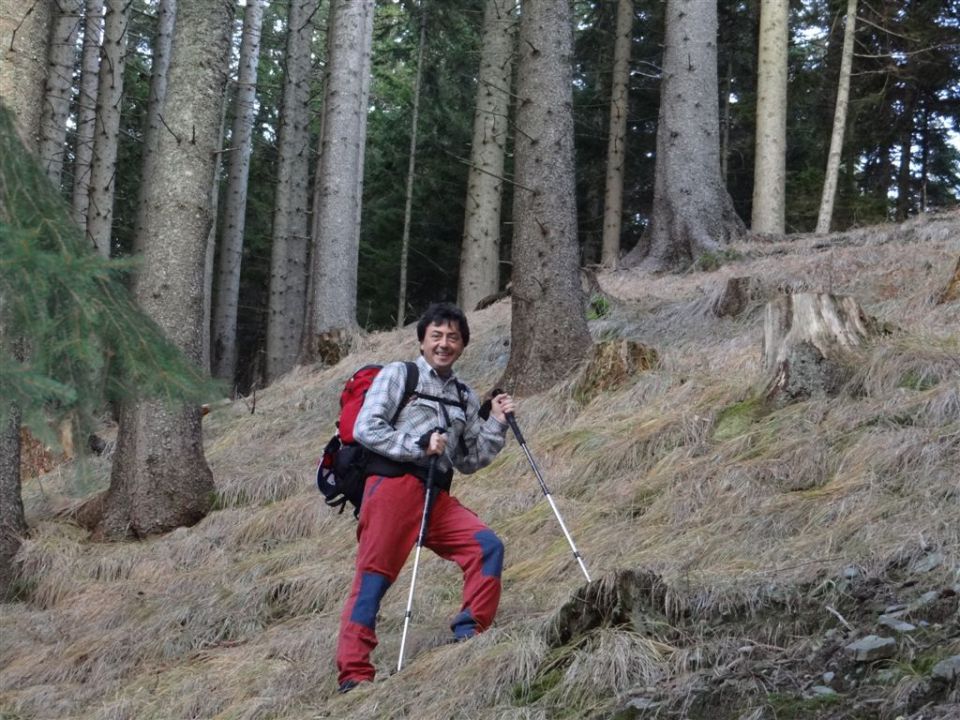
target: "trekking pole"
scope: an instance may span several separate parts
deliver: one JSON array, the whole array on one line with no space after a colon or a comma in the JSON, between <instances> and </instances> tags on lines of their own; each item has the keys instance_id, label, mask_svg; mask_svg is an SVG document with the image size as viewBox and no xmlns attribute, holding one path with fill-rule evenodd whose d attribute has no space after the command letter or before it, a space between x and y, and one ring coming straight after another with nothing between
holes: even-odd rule
<instances>
[{"instance_id":1,"label":"trekking pole","mask_svg":"<svg viewBox=\"0 0 960 720\"><path fill-rule=\"evenodd\" d=\"M579 565L587 581L591 583L591 579L583 560L565 524L548 487L527 445L515 419L514 413L510 412L505 414L505 418L526 456L539 482L542 491L549 503L572 550L573 554ZM497 389L490 393L494 396L502 394L501 390Z\"/></svg>"},{"instance_id":2,"label":"trekking pole","mask_svg":"<svg viewBox=\"0 0 960 720\"><path fill-rule=\"evenodd\" d=\"M397 668L398 673L402 668L406 640L412 613L412 606L420 556L426 534L433 487L434 474L438 456L433 454L430 458L426 483L425 502L416 546L415 557L404 620L403 630Z\"/></svg>"}]
</instances>

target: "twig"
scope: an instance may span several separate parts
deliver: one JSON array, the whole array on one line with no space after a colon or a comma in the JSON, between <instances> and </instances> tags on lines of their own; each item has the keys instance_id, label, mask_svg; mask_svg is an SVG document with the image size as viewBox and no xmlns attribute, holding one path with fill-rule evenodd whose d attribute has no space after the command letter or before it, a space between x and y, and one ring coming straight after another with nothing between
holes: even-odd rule
<instances>
[{"instance_id":1,"label":"twig","mask_svg":"<svg viewBox=\"0 0 960 720\"><path fill-rule=\"evenodd\" d=\"M854 629L843 617L837 610L828 605L824 608L837 618L838 618L843 625L849 630L853 631Z\"/></svg>"},{"instance_id":2,"label":"twig","mask_svg":"<svg viewBox=\"0 0 960 720\"><path fill-rule=\"evenodd\" d=\"M178 145L181 143L181 139L170 127L166 122L162 114L158 114L158 118L163 125L167 130L175 139Z\"/></svg>"}]
</instances>

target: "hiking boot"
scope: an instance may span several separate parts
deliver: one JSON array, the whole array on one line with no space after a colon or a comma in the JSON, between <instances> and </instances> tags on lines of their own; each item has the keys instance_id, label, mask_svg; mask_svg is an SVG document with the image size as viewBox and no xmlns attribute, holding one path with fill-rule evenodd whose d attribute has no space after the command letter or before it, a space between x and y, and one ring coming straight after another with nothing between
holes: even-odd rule
<instances>
[{"instance_id":1,"label":"hiking boot","mask_svg":"<svg viewBox=\"0 0 960 720\"><path fill-rule=\"evenodd\" d=\"M365 682L370 682L363 680L346 680L341 682L338 688L338 693L343 694L347 693L357 687L360 683Z\"/></svg>"}]
</instances>

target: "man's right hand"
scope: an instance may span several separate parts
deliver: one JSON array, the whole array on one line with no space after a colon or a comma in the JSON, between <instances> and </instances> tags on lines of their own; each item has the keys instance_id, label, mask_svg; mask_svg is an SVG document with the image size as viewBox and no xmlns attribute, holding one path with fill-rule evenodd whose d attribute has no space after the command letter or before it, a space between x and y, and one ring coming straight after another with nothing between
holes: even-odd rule
<instances>
[{"instance_id":1,"label":"man's right hand","mask_svg":"<svg viewBox=\"0 0 960 720\"><path fill-rule=\"evenodd\" d=\"M441 455L444 453L446 444L446 435L438 431L434 431L430 436L426 453L428 456L435 455Z\"/></svg>"}]
</instances>

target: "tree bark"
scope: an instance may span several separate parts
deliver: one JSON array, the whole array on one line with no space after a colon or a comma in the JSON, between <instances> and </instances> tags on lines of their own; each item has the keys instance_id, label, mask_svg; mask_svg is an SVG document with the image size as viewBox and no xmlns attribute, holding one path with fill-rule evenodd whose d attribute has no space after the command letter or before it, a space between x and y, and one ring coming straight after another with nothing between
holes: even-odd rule
<instances>
[{"instance_id":1,"label":"tree bark","mask_svg":"<svg viewBox=\"0 0 960 720\"><path fill-rule=\"evenodd\" d=\"M144 181L150 184L144 219L144 251L142 268L135 278L134 293L138 302L190 359L199 362L202 349L203 287L203 261L209 228L212 223L210 191L221 123L221 100L225 84L234 6L233 0L180 0L172 53L164 118L168 132L161 133L155 152L155 173ZM145 402L123 407L112 476L98 533L108 537L142 537L198 522L211 507L215 487L203 453L199 407L170 407L158 402Z\"/></svg>"},{"instance_id":2,"label":"tree bark","mask_svg":"<svg viewBox=\"0 0 960 720\"><path fill-rule=\"evenodd\" d=\"M72 191L72 214L75 222L82 227L86 228L89 201L90 175L93 151L96 108L99 80L99 51L103 30L103 0L85 0L85 10L83 22L83 39L81 59L80 80L77 102L77 112L73 167L74 171Z\"/></svg>"},{"instance_id":3,"label":"tree bark","mask_svg":"<svg viewBox=\"0 0 960 720\"><path fill-rule=\"evenodd\" d=\"M767 399L783 404L812 397L836 395L852 374L853 366L851 351L863 344L865 340L876 333L875 322L869 319L853 297L814 293L800 293L780 297L767 304L765 311L763 349L763 366L769 377L765 393Z\"/></svg>"},{"instance_id":4,"label":"tree bark","mask_svg":"<svg viewBox=\"0 0 960 720\"><path fill-rule=\"evenodd\" d=\"M485 0L481 54L471 148L471 157L467 188L465 220L461 252L458 288L458 302L464 309L474 309L481 300L498 292L500 280L500 231L504 165L508 132L508 119L516 27L515 0Z\"/></svg>"},{"instance_id":5,"label":"tree bark","mask_svg":"<svg viewBox=\"0 0 960 720\"><path fill-rule=\"evenodd\" d=\"M424 51L426 36L426 14L424 6L420 5L420 29L412 108L411 129L406 185L404 215L401 245L400 263L400 276L396 325L398 329L403 328L406 312L406 300L407 278L410 238L410 229L412 217L412 204L415 174L419 108Z\"/></svg>"},{"instance_id":6,"label":"tree bark","mask_svg":"<svg viewBox=\"0 0 960 720\"><path fill-rule=\"evenodd\" d=\"M40 140L39 131L46 75L47 48L51 22L50 3L41 0L20 4L6 3L0 4L0 103L6 104L12 111L18 134L29 152L38 154ZM14 559L27 529L21 497L20 436L21 408L0 397L0 510L0 598L9 597L16 574ZM0 339L6 331L0 320ZM16 338L6 338L5 343L16 342Z\"/></svg>"},{"instance_id":7,"label":"tree bark","mask_svg":"<svg viewBox=\"0 0 960 720\"><path fill-rule=\"evenodd\" d=\"M303 352L304 361L321 360L334 363L347 352L357 331L356 310L357 273L362 182L374 6L373 0L333 0L330 13L324 112L318 167L315 185L312 270L314 275L311 305L311 326L306 334Z\"/></svg>"},{"instance_id":8,"label":"tree bark","mask_svg":"<svg viewBox=\"0 0 960 720\"><path fill-rule=\"evenodd\" d=\"M857 0L848 0L847 6L844 37L834 118L824 182L816 229L817 234L829 233L832 221L834 204L837 190L840 163L849 105L849 96L856 25Z\"/></svg>"},{"instance_id":9,"label":"tree bark","mask_svg":"<svg viewBox=\"0 0 960 720\"><path fill-rule=\"evenodd\" d=\"M315 0L291 0L288 15L286 71L278 137L278 177L275 200L267 342L267 380L272 381L293 367L299 351L304 326L307 285L307 265L309 252L308 197L310 137L309 127L310 57L312 34L311 5L315 5Z\"/></svg>"},{"instance_id":10,"label":"tree bark","mask_svg":"<svg viewBox=\"0 0 960 720\"><path fill-rule=\"evenodd\" d=\"M17 573L14 559L28 528L25 519L21 496L20 463L20 412L18 407L7 407L9 413L5 418L0 415L0 487L0 599L8 599L11 595Z\"/></svg>"},{"instance_id":11,"label":"tree bark","mask_svg":"<svg viewBox=\"0 0 960 720\"><path fill-rule=\"evenodd\" d=\"M160 132L165 132L162 126L162 113L166 94L172 41L176 18L176 0L159 0L157 8L158 20L156 33L153 44L150 87L144 129L141 163L141 177L151 177L154 171L154 156ZM148 199L145 195L146 184L142 182L138 199L138 211L134 241L134 252L138 253L142 251L142 232L144 209Z\"/></svg>"},{"instance_id":12,"label":"tree bark","mask_svg":"<svg viewBox=\"0 0 960 720\"><path fill-rule=\"evenodd\" d=\"M49 5L41 0L27 7L4 5L0 14L0 99L11 108L18 133L29 150L37 154L40 143L39 130L46 75L47 42L51 18ZM4 402L0 416L0 600L10 597L16 576L15 558L27 529L21 497L21 451L20 430L21 412L18 406ZM0 323L0 339L6 333Z\"/></svg>"},{"instance_id":13,"label":"tree bark","mask_svg":"<svg viewBox=\"0 0 960 720\"><path fill-rule=\"evenodd\" d=\"M226 191L223 218L223 230L218 255L217 289L215 298L212 343L214 376L233 382L237 359L237 347L236 336L241 265L243 250L248 181L252 148L252 135L255 116L256 91L263 8L262 0L249 0L246 5L240 49L239 74L230 142Z\"/></svg>"},{"instance_id":14,"label":"tree bark","mask_svg":"<svg viewBox=\"0 0 960 720\"><path fill-rule=\"evenodd\" d=\"M788 28L789 6L788 0L761 0L756 121L756 145L751 229L756 233L783 234L785 222L787 76Z\"/></svg>"},{"instance_id":15,"label":"tree bark","mask_svg":"<svg viewBox=\"0 0 960 720\"><path fill-rule=\"evenodd\" d=\"M629 106L629 78L634 10L632 0L619 0L617 8L617 20L613 70L608 142L601 265L615 269L619 261L623 206L623 190L625 166L625 149L627 122Z\"/></svg>"},{"instance_id":16,"label":"tree bark","mask_svg":"<svg viewBox=\"0 0 960 720\"><path fill-rule=\"evenodd\" d=\"M211 209L210 213L212 220L208 231L204 254L202 348L201 367L212 373L212 326L213 304L213 283L216 255L217 221L219 214L220 187L222 179L223 151L228 105L227 98L231 93L226 89L220 103L220 124L218 132L218 144L214 162L214 176L209 190Z\"/></svg>"},{"instance_id":17,"label":"tree bark","mask_svg":"<svg viewBox=\"0 0 960 720\"><path fill-rule=\"evenodd\" d=\"M48 176L55 186L60 186L64 163L66 135L76 51L76 43L83 5L82 0L54 0L54 20L50 37L48 69L41 124L41 138L39 156Z\"/></svg>"},{"instance_id":18,"label":"tree bark","mask_svg":"<svg viewBox=\"0 0 960 720\"><path fill-rule=\"evenodd\" d=\"M717 59L717 23L716 0L667 0L666 28L660 110L657 137L654 197L648 243L642 242L621 261L624 267L638 266L655 271L685 268L706 253L715 252L746 232L720 176Z\"/></svg>"},{"instance_id":19,"label":"tree bark","mask_svg":"<svg viewBox=\"0 0 960 720\"><path fill-rule=\"evenodd\" d=\"M111 256L113 209L115 189L116 164L118 148L127 36L126 31L129 19L130 5L129 0L105 0L106 12L99 75L93 153L91 167L88 214L87 219L87 233L98 252L105 257Z\"/></svg>"},{"instance_id":20,"label":"tree bark","mask_svg":"<svg viewBox=\"0 0 960 720\"><path fill-rule=\"evenodd\" d=\"M43 95L47 73L47 54L51 20L51 4L46 0L31 0L27 2L3 2L0 6L0 97L12 111L18 132L27 148L35 153L39 150Z\"/></svg>"},{"instance_id":21,"label":"tree bark","mask_svg":"<svg viewBox=\"0 0 960 720\"><path fill-rule=\"evenodd\" d=\"M912 177L911 168L914 122L915 103L916 99L914 89L907 87L905 93L904 107L901 117L902 126L900 132L900 155L897 176L897 195L895 209L895 218L897 222L905 221L912 207Z\"/></svg>"},{"instance_id":22,"label":"tree bark","mask_svg":"<svg viewBox=\"0 0 960 720\"><path fill-rule=\"evenodd\" d=\"M515 174L511 342L511 353L502 384L518 396L536 393L553 386L585 358L592 344L586 322L579 275L574 167L574 135L572 105L572 5L566 0L527 0L521 13L516 122Z\"/></svg>"}]
</instances>

